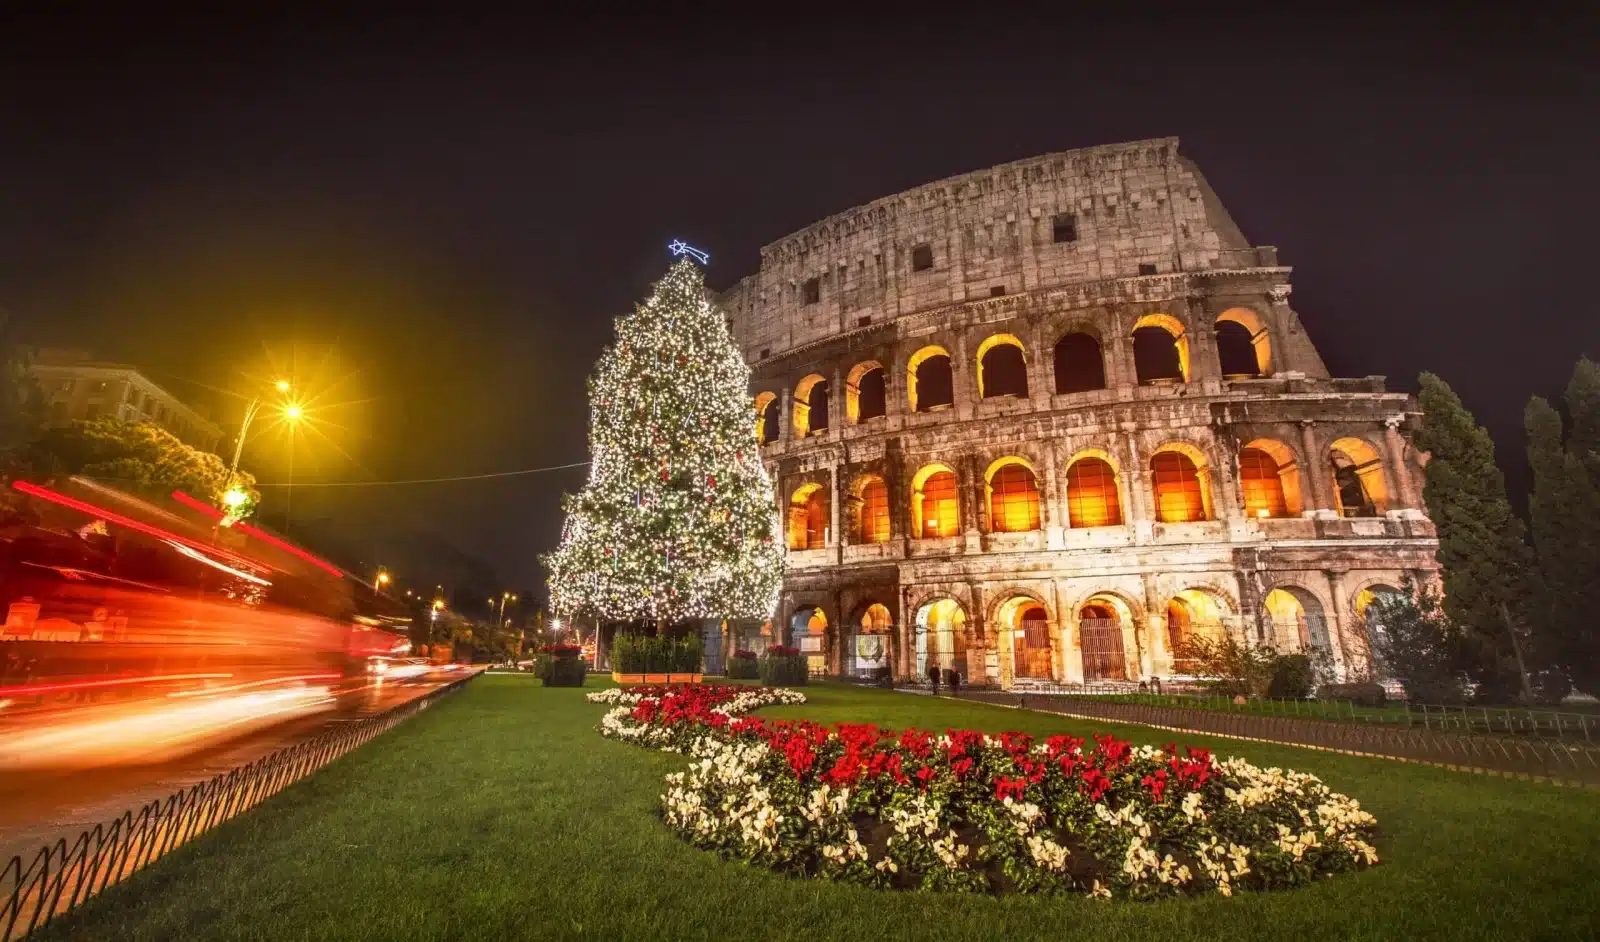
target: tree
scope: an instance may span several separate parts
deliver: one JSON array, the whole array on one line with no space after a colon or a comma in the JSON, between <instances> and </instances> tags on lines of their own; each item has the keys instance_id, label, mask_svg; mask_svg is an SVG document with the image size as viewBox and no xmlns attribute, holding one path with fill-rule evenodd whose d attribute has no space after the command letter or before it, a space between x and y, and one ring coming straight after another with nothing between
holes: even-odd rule
<instances>
[{"instance_id":1,"label":"tree","mask_svg":"<svg viewBox=\"0 0 1600 942\"><path fill-rule=\"evenodd\" d=\"M1525 412L1529 462L1534 476L1530 503L1531 528L1544 590L1534 621L1536 641L1541 653L1565 668L1570 681L1587 694L1600 691L1600 631L1593 614L1600 609L1600 481L1589 469L1586 450L1600 419L1600 372L1592 361L1580 360L1566 395L1573 426L1564 446L1562 420L1557 410L1541 397L1531 399Z\"/></svg>"},{"instance_id":2,"label":"tree","mask_svg":"<svg viewBox=\"0 0 1600 942\"><path fill-rule=\"evenodd\" d=\"M27 450L26 471L47 474L79 474L113 483L127 490L163 495L178 489L219 506L230 482L228 466L219 456L192 448L161 427L151 423L137 423L114 418L98 418L48 430ZM252 476L241 471L235 479L247 496L243 504L230 510L236 518L247 516L259 500Z\"/></svg>"},{"instance_id":3,"label":"tree","mask_svg":"<svg viewBox=\"0 0 1600 942\"><path fill-rule=\"evenodd\" d=\"M1442 612L1460 632L1462 665L1479 685L1479 697L1504 701L1525 692L1519 663L1527 653L1519 649L1521 639L1513 633L1526 623L1537 580L1531 549L1525 542L1523 521L1514 514L1507 499L1503 476L1495 463L1492 440L1442 378L1426 372L1420 378L1419 400L1426 422L1417 435L1417 447L1429 453L1425 476L1424 499L1440 539L1437 553L1443 584Z\"/></svg>"},{"instance_id":4,"label":"tree","mask_svg":"<svg viewBox=\"0 0 1600 942\"><path fill-rule=\"evenodd\" d=\"M43 395L30 368L33 353L27 348L14 345L4 338L4 314L0 311L0 454L10 457L36 439L42 427L44 415Z\"/></svg>"},{"instance_id":5,"label":"tree","mask_svg":"<svg viewBox=\"0 0 1600 942\"><path fill-rule=\"evenodd\" d=\"M1459 667L1461 660L1461 634L1446 616L1437 593L1428 588L1420 588L1407 576L1399 593L1382 593L1371 602L1368 612L1368 623L1374 626L1371 642L1374 654L1383 672L1401 683L1410 699L1418 702L1449 703L1462 701L1465 691Z\"/></svg>"},{"instance_id":6,"label":"tree","mask_svg":"<svg viewBox=\"0 0 1600 942\"><path fill-rule=\"evenodd\" d=\"M749 391L750 373L717 308L707 300L701 271L686 258L676 263L632 315L617 319L615 342L604 351L591 378L590 476L583 491L565 500L566 522L558 550L546 557L552 611L563 616L585 615L610 620L653 620L659 625L694 618L770 618L781 583L783 556L772 484L761 462Z\"/></svg>"}]
</instances>

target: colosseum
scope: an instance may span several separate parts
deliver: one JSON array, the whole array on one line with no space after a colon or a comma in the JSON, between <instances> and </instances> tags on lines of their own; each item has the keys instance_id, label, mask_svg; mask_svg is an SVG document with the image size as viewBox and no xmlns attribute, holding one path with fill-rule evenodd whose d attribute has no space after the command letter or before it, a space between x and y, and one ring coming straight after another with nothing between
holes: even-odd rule
<instances>
[{"instance_id":1,"label":"colosseum","mask_svg":"<svg viewBox=\"0 0 1600 942\"><path fill-rule=\"evenodd\" d=\"M719 297L752 370L757 426L786 526L788 564L778 615L769 626L737 632L731 647L790 642L809 654L813 671L857 676L887 667L900 679L923 677L930 666L956 670L967 684L1007 688L1191 678L1180 641L1227 636L1284 650L1320 652L1325 670L1345 678L1368 668L1366 606L1374 596L1434 569L1435 530L1421 509L1421 457L1410 442L1420 416L1411 396L1386 390L1383 377L1331 378L1290 298L1290 273L1273 247L1251 245L1196 167L1170 137L1052 154L933 182L832 216L764 247L759 269Z\"/></svg>"}]
</instances>

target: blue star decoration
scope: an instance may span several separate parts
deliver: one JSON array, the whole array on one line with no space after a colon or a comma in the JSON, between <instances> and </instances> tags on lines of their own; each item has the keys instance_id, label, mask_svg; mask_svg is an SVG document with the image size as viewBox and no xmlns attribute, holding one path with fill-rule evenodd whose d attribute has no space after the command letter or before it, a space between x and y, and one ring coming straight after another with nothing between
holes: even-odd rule
<instances>
[{"instance_id":1,"label":"blue star decoration","mask_svg":"<svg viewBox=\"0 0 1600 942\"><path fill-rule=\"evenodd\" d=\"M676 256L690 256L697 260L700 264L705 265L709 263L709 253L705 252L687 244L681 240L675 240L669 244L669 250Z\"/></svg>"}]
</instances>

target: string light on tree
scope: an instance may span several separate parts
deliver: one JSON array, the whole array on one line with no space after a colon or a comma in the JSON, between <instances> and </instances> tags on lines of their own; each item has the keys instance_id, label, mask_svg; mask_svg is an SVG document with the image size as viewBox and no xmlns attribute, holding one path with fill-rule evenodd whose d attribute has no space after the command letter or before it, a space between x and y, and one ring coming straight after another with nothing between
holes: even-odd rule
<instances>
[{"instance_id":1,"label":"string light on tree","mask_svg":"<svg viewBox=\"0 0 1600 942\"><path fill-rule=\"evenodd\" d=\"M704 263L710 256L679 241L669 247L679 259L634 313L616 320L616 341L604 351L591 378L590 473L584 491L566 499L567 518L559 548L547 557L552 608L557 615L671 621L693 618L767 618L773 613L782 580L783 550L771 481L760 460L748 392L751 373L730 336L722 313L707 300L702 272L691 259Z\"/></svg>"}]
</instances>

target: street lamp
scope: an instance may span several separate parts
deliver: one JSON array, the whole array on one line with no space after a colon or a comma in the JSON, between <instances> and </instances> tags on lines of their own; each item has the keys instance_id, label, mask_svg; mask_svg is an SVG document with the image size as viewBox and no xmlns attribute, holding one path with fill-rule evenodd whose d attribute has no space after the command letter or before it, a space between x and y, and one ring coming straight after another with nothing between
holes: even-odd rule
<instances>
[{"instance_id":1,"label":"street lamp","mask_svg":"<svg viewBox=\"0 0 1600 942\"><path fill-rule=\"evenodd\" d=\"M380 567L377 572L374 582L374 587L375 591L380 591L391 582L391 577L385 568Z\"/></svg>"},{"instance_id":2,"label":"street lamp","mask_svg":"<svg viewBox=\"0 0 1600 942\"><path fill-rule=\"evenodd\" d=\"M262 397L256 396L248 405L240 428L230 466L228 479L229 489L224 496L224 503L231 509L237 508L248 496L236 485L238 468L246 438L252 422L262 405ZM283 414L291 422L296 421L303 416L303 407L294 403L289 403L284 407ZM288 380L280 379L274 383L274 388L281 394L286 394L291 388Z\"/></svg>"}]
</instances>

